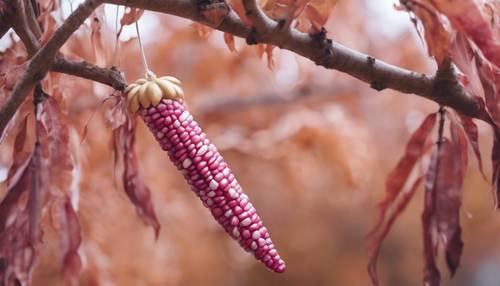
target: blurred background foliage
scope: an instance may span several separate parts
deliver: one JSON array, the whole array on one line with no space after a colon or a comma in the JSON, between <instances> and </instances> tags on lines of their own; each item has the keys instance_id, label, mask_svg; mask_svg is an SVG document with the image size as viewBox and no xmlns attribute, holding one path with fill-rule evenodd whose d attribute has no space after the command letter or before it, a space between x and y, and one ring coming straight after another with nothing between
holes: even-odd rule
<instances>
[{"instance_id":1,"label":"blurred background foliage","mask_svg":"<svg viewBox=\"0 0 500 286\"><path fill-rule=\"evenodd\" d=\"M113 157L110 146L111 130L108 120L110 105L101 101L113 92L109 87L64 75L50 74L65 100L73 127L71 137L78 145L81 183L74 191L83 232L83 242L80 251L83 262L82 285L316 285L371 285L366 269L367 261L368 232L376 224L377 203L383 196L385 178L402 154L407 140L426 114L437 111L438 106L424 99L387 90L377 92L361 82L346 75L316 66L308 60L277 48L273 52L274 70L268 69L266 56L259 57L257 48L236 39L236 52L230 52L220 32L199 33L204 29L178 17L145 12L140 22L150 67L158 75L173 75L181 79L191 111L227 160L268 227L275 243L287 264L287 271L283 274L272 273L239 248L221 229L202 206L141 122L138 131L137 149L142 174L152 191L153 199L162 227L159 238L155 242L153 230L142 224L120 186L114 179ZM424 73L432 73L435 68L406 13L393 10L391 1L353 0L338 2L326 26L329 36L340 43L393 64ZM500 218L491 202L490 186L480 176L475 162L471 162L464 186L463 237L465 244L462 266L453 280L445 279L444 285L500 286L500 247L496 246L500 236ZM380 278L384 285L421 285L423 263L420 221L423 193L421 189L384 242L379 261ZM96 13L102 20L101 34L92 36L90 24L79 30L63 48L63 53L105 66L114 63L124 71L128 83L143 75L139 49L132 26L126 27L120 38L120 51L115 54L115 6L106 5ZM60 285L59 260L53 230L46 228L45 243L34 278L34 285ZM479 122L482 155L487 158L491 149L489 127ZM12 137L1 147L0 166L4 172L9 165ZM88 133L83 143L79 142L88 121ZM69 2L62 1L63 13L69 11ZM10 40L4 36L2 45L8 45Z\"/></svg>"}]
</instances>

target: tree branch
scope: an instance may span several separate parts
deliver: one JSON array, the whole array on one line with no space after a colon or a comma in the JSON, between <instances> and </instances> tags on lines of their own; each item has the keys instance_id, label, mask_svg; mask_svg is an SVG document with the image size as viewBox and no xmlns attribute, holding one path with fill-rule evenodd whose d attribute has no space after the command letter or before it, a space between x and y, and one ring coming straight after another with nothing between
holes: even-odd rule
<instances>
[{"instance_id":1,"label":"tree branch","mask_svg":"<svg viewBox=\"0 0 500 286\"><path fill-rule=\"evenodd\" d=\"M201 100L193 106L199 115L209 115L213 113L230 112L240 112L252 108L273 108L273 109L299 103L310 102L316 103L329 100L347 92L353 92L352 88L345 85L313 86L304 85L296 88L289 92L284 96L277 92L272 93L256 94L249 96L218 96L214 97L210 96L205 100Z\"/></svg>"},{"instance_id":2,"label":"tree branch","mask_svg":"<svg viewBox=\"0 0 500 286\"><path fill-rule=\"evenodd\" d=\"M48 42L36 52L30 61L24 74L16 84L13 89L10 96L5 104L0 110L0 137L3 132L7 124L35 84L45 76L52 64L57 53L60 48L68 39L73 33L85 20L103 1L101 0L87 0L79 6L55 32Z\"/></svg>"},{"instance_id":3,"label":"tree branch","mask_svg":"<svg viewBox=\"0 0 500 286\"><path fill-rule=\"evenodd\" d=\"M480 105L459 86L450 89L456 92L452 94L438 91L443 89L436 89L434 77L416 73L384 62L346 47L327 38L325 29L316 35L310 35L294 29L282 29L282 25L252 8L256 6L253 0L246 0L245 6L250 9L249 17L257 26L253 28L246 27L234 11L230 11L223 21L218 25L205 18L201 12L199 0L106 0L106 2L116 4L150 10L174 15L196 21L225 32L247 39L251 37L258 43L265 43L277 46L294 52L311 60L317 64L329 69L334 69L348 74L370 84L373 89L380 90L388 88L405 93L415 94L434 101L442 105L446 105L465 115L483 119Z\"/></svg>"},{"instance_id":4,"label":"tree branch","mask_svg":"<svg viewBox=\"0 0 500 286\"><path fill-rule=\"evenodd\" d=\"M68 61L57 56L54 62L50 69L51 71L58 72L80 77L108 85L118 90L123 90L127 87L125 81L120 71L113 67L110 69L102 68L84 61L76 62L72 61ZM22 5L31 5L28 1L28 3L17 0L18 5L16 10L21 11L17 18L19 19L14 22L13 27L16 33L21 39L27 50L29 55L32 56L39 50L40 44L36 36L31 33L31 27L29 27L26 17L22 12ZM31 17L35 17L34 13Z\"/></svg>"},{"instance_id":5,"label":"tree branch","mask_svg":"<svg viewBox=\"0 0 500 286\"><path fill-rule=\"evenodd\" d=\"M127 85L120 71L114 67L108 69L104 68L82 61L78 62L70 61L60 58L57 58L51 68L51 72L52 71L63 73L75 76L102 83L110 86L117 90L121 91L125 89Z\"/></svg>"}]
</instances>

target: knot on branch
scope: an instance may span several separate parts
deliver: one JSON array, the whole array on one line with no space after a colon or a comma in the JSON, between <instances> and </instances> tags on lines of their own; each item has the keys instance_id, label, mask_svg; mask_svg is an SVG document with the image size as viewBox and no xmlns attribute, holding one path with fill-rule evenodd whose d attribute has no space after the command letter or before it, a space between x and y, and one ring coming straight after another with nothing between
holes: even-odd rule
<instances>
[{"instance_id":1,"label":"knot on branch","mask_svg":"<svg viewBox=\"0 0 500 286\"><path fill-rule=\"evenodd\" d=\"M198 0L197 5L201 14L204 16L209 24L214 27L218 27L224 20L229 13L230 9L229 5L223 0Z\"/></svg>"},{"instance_id":2,"label":"knot on branch","mask_svg":"<svg viewBox=\"0 0 500 286\"><path fill-rule=\"evenodd\" d=\"M323 66L329 69L328 60L333 53L333 47L332 45L333 41L326 36L327 32L327 31L323 26L320 31L318 33L310 34L310 36L313 41L318 47L318 54L314 61L317 65Z\"/></svg>"},{"instance_id":3,"label":"knot on branch","mask_svg":"<svg viewBox=\"0 0 500 286\"><path fill-rule=\"evenodd\" d=\"M250 31L245 39L247 44L249 45L253 45L258 44L257 35L257 31L255 27L252 27Z\"/></svg>"},{"instance_id":4,"label":"knot on branch","mask_svg":"<svg viewBox=\"0 0 500 286\"><path fill-rule=\"evenodd\" d=\"M481 117L482 110L479 97L468 94L461 83L459 81L453 64L450 58L445 58L439 67L436 73L430 97L440 104L447 106L453 106L455 110L460 110L465 115L473 117Z\"/></svg>"}]
</instances>

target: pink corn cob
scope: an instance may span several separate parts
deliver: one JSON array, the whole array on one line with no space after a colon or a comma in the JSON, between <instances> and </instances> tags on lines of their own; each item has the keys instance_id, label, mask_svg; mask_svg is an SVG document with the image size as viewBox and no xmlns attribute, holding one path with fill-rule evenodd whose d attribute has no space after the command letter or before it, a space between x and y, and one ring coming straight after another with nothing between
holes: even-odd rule
<instances>
[{"instance_id":1,"label":"pink corn cob","mask_svg":"<svg viewBox=\"0 0 500 286\"><path fill-rule=\"evenodd\" d=\"M237 241L247 252L251 252L259 260L272 270L279 273L285 271L285 264L278 254L263 223L237 181L226 163L214 145L210 143L206 135L194 120L181 99L162 99L159 104L146 109L141 108L140 113L143 119L163 149L167 151L169 157L178 169L182 171L187 182L206 207L210 209L213 216L231 237Z\"/></svg>"}]
</instances>

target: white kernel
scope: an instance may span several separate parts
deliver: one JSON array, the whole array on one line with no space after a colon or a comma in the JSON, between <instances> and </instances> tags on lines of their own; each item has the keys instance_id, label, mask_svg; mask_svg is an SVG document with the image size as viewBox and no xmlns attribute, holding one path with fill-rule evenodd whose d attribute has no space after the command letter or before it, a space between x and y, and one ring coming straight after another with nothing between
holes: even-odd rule
<instances>
[{"instance_id":1,"label":"white kernel","mask_svg":"<svg viewBox=\"0 0 500 286\"><path fill-rule=\"evenodd\" d=\"M164 99L164 103L168 104L172 104L174 102L170 99Z\"/></svg>"},{"instance_id":2,"label":"white kernel","mask_svg":"<svg viewBox=\"0 0 500 286\"><path fill-rule=\"evenodd\" d=\"M196 155L199 156L200 156L206 153L208 149L209 148L205 145L202 145L198 150Z\"/></svg>"},{"instance_id":3,"label":"white kernel","mask_svg":"<svg viewBox=\"0 0 500 286\"><path fill-rule=\"evenodd\" d=\"M164 133L160 132L157 132L156 138L157 136L158 139L162 139L164 137Z\"/></svg>"},{"instance_id":4,"label":"white kernel","mask_svg":"<svg viewBox=\"0 0 500 286\"><path fill-rule=\"evenodd\" d=\"M248 196L245 194L241 194L241 199L244 200L248 200Z\"/></svg>"},{"instance_id":5,"label":"white kernel","mask_svg":"<svg viewBox=\"0 0 500 286\"><path fill-rule=\"evenodd\" d=\"M250 218L245 218L240 224L243 226L249 226L252 222Z\"/></svg>"},{"instance_id":6,"label":"white kernel","mask_svg":"<svg viewBox=\"0 0 500 286\"><path fill-rule=\"evenodd\" d=\"M229 168L226 167L222 172L222 174L226 176L230 174L230 172Z\"/></svg>"},{"instance_id":7,"label":"white kernel","mask_svg":"<svg viewBox=\"0 0 500 286\"><path fill-rule=\"evenodd\" d=\"M266 245L266 241L264 239L260 238L258 240L258 245L262 247Z\"/></svg>"},{"instance_id":8,"label":"white kernel","mask_svg":"<svg viewBox=\"0 0 500 286\"><path fill-rule=\"evenodd\" d=\"M238 183L236 180L234 180L231 182L231 186L233 187L237 187Z\"/></svg>"},{"instance_id":9,"label":"white kernel","mask_svg":"<svg viewBox=\"0 0 500 286\"><path fill-rule=\"evenodd\" d=\"M191 167L192 161L188 158L186 158L183 162L182 164L184 168L185 168L187 169L190 165Z\"/></svg>"},{"instance_id":10,"label":"white kernel","mask_svg":"<svg viewBox=\"0 0 500 286\"><path fill-rule=\"evenodd\" d=\"M248 211L249 210L254 207L253 206L251 203L248 203L244 208L244 210Z\"/></svg>"},{"instance_id":11,"label":"white kernel","mask_svg":"<svg viewBox=\"0 0 500 286\"><path fill-rule=\"evenodd\" d=\"M213 204L213 200L209 198L209 200L208 198L206 202L208 206L211 206Z\"/></svg>"},{"instance_id":12,"label":"white kernel","mask_svg":"<svg viewBox=\"0 0 500 286\"><path fill-rule=\"evenodd\" d=\"M235 189L231 188L228 191L230 197L234 199L238 198L238 194Z\"/></svg>"},{"instance_id":13,"label":"white kernel","mask_svg":"<svg viewBox=\"0 0 500 286\"><path fill-rule=\"evenodd\" d=\"M251 244L251 249L256 250L258 247L256 242L254 240Z\"/></svg>"},{"instance_id":14,"label":"white kernel","mask_svg":"<svg viewBox=\"0 0 500 286\"><path fill-rule=\"evenodd\" d=\"M209 188L213 191L217 189L219 185L216 181L212 179L209 184Z\"/></svg>"},{"instance_id":15,"label":"white kernel","mask_svg":"<svg viewBox=\"0 0 500 286\"><path fill-rule=\"evenodd\" d=\"M233 236L238 237L240 236L240 233L236 227L234 227L232 232Z\"/></svg>"},{"instance_id":16,"label":"white kernel","mask_svg":"<svg viewBox=\"0 0 500 286\"><path fill-rule=\"evenodd\" d=\"M217 194L213 191L210 192L206 195L209 197L213 197Z\"/></svg>"},{"instance_id":17,"label":"white kernel","mask_svg":"<svg viewBox=\"0 0 500 286\"><path fill-rule=\"evenodd\" d=\"M173 125L176 129L177 128L181 126L181 124L177 119L176 121L174 121Z\"/></svg>"},{"instance_id":18,"label":"white kernel","mask_svg":"<svg viewBox=\"0 0 500 286\"><path fill-rule=\"evenodd\" d=\"M232 216L233 214L232 210L228 210L225 214L225 217L229 217L228 218Z\"/></svg>"},{"instance_id":19,"label":"white kernel","mask_svg":"<svg viewBox=\"0 0 500 286\"><path fill-rule=\"evenodd\" d=\"M189 113L186 111L185 111L179 116L178 120L181 122L185 121L189 116Z\"/></svg>"},{"instance_id":20,"label":"white kernel","mask_svg":"<svg viewBox=\"0 0 500 286\"><path fill-rule=\"evenodd\" d=\"M255 231L252 233L252 238L255 240L257 240L261 235L259 230Z\"/></svg>"}]
</instances>

